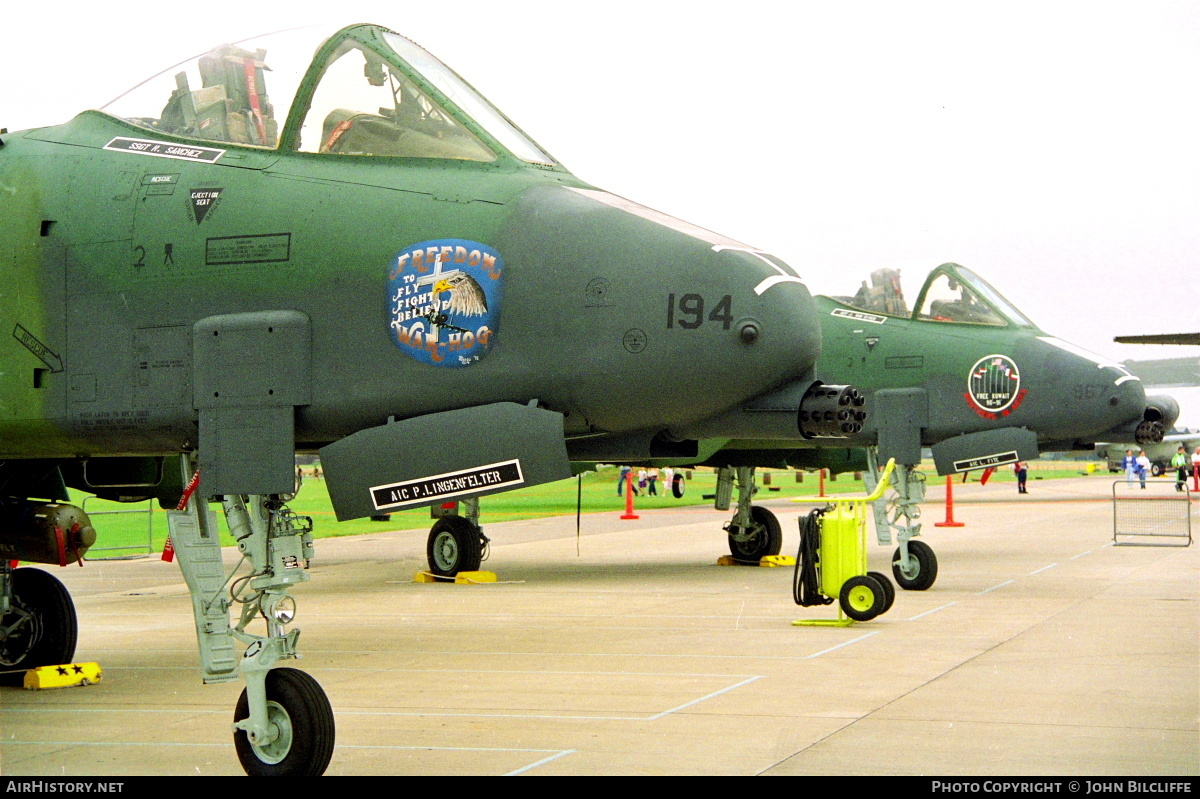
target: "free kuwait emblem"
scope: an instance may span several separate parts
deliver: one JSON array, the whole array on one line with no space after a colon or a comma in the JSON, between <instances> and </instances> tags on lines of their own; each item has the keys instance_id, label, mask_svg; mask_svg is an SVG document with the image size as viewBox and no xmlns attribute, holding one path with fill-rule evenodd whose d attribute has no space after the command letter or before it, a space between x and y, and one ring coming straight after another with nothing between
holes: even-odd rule
<instances>
[{"instance_id":1,"label":"free kuwait emblem","mask_svg":"<svg viewBox=\"0 0 1200 799\"><path fill-rule=\"evenodd\" d=\"M994 353L978 360L970 371L968 378L968 390L965 397L975 411L986 418L994 418L999 415L1006 416L1020 405L1026 392L1021 387L1020 373L1014 361L1006 356Z\"/></svg>"}]
</instances>

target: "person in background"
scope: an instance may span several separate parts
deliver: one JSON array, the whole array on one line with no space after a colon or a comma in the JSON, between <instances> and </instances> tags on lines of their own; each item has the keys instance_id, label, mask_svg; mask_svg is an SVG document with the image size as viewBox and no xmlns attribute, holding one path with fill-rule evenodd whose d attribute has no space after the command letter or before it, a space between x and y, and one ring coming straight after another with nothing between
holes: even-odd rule
<instances>
[{"instance_id":1,"label":"person in background","mask_svg":"<svg viewBox=\"0 0 1200 799\"><path fill-rule=\"evenodd\" d=\"M1137 461L1131 449L1127 449L1122 463L1125 471L1128 487L1132 488L1134 478L1138 470Z\"/></svg>"},{"instance_id":2,"label":"person in background","mask_svg":"<svg viewBox=\"0 0 1200 799\"><path fill-rule=\"evenodd\" d=\"M1179 492L1185 491L1189 461L1184 444L1177 447L1177 452L1172 456L1171 465L1176 471L1176 490Z\"/></svg>"},{"instance_id":3,"label":"person in background","mask_svg":"<svg viewBox=\"0 0 1200 799\"><path fill-rule=\"evenodd\" d=\"M1191 457L1191 461L1192 473L1194 478L1200 479L1200 446L1197 446L1195 451Z\"/></svg>"},{"instance_id":4,"label":"person in background","mask_svg":"<svg viewBox=\"0 0 1200 799\"><path fill-rule=\"evenodd\" d=\"M1027 461L1018 461L1013 464L1014 471L1016 475L1018 486L1018 493L1023 494L1028 493L1026 486L1028 467Z\"/></svg>"},{"instance_id":5,"label":"person in background","mask_svg":"<svg viewBox=\"0 0 1200 799\"><path fill-rule=\"evenodd\" d=\"M647 471L648 489L648 495L653 496L657 496L657 483L660 472L658 468L652 467Z\"/></svg>"},{"instance_id":6,"label":"person in background","mask_svg":"<svg viewBox=\"0 0 1200 799\"><path fill-rule=\"evenodd\" d=\"M1140 450L1136 461L1141 488L1143 491L1146 487L1146 477L1151 468L1151 463L1144 450Z\"/></svg>"},{"instance_id":7,"label":"person in background","mask_svg":"<svg viewBox=\"0 0 1200 799\"><path fill-rule=\"evenodd\" d=\"M617 483L617 496L623 496L624 492L624 488L631 470L632 471L630 466L624 465L619 468L619 475Z\"/></svg>"}]
</instances>

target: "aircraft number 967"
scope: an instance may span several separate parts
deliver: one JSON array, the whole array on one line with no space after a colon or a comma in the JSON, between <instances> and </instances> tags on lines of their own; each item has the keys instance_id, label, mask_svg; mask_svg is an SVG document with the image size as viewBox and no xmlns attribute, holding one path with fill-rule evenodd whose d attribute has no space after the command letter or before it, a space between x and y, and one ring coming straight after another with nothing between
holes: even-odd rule
<instances>
[{"instance_id":1,"label":"aircraft number 967","mask_svg":"<svg viewBox=\"0 0 1200 799\"><path fill-rule=\"evenodd\" d=\"M1103 384L1077 384L1073 386L1072 392L1076 400L1089 400L1101 397L1110 386Z\"/></svg>"},{"instance_id":2,"label":"aircraft number 967","mask_svg":"<svg viewBox=\"0 0 1200 799\"><path fill-rule=\"evenodd\" d=\"M722 296L705 316L706 303L702 295L691 293L684 294L678 297L672 292L668 297L667 320L667 328L671 329L677 326L686 329L697 329L707 321L721 323L724 330L728 330L733 320L730 295Z\"/></svg>"}]
</instances>

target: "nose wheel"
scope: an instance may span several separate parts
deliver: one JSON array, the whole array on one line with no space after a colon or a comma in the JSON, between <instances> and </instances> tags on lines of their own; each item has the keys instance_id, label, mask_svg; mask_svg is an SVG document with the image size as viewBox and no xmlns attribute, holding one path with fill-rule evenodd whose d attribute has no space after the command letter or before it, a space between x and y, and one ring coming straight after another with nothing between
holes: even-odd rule
<instances>
[{"instance_id":1,"label":"nose wheel","mask_svg":"<svg viewBox=\"0 0 1200 799\"><path fill-rule=\"evenodd\" d=\"M316 680L306 673L293 668L277 668L268 672L265 679L267 720L267 730L253 740L247 731L235 728L234 741L238 758L246 772L252 776L320 776L325 770L332 756L335 738L335 725L333 711L326 695ZM247 691L243 689L235 710L235 724L249 718L250 712Z\"/></svg>"},{"instance_id":2,"label":"nose wheel","mask_svg":"<svg viewBox=\"0 0 1200 799\"><path fill-rule=\"evenodd\" d=\"M906 590L925 590L932 586L937 576L938 566L937 559L932 549L922 541L910 539L907 543L908 557L904 559L901 547L897 548L893 556L892 571L897 583Z\"/></svg>"}]
</instances>

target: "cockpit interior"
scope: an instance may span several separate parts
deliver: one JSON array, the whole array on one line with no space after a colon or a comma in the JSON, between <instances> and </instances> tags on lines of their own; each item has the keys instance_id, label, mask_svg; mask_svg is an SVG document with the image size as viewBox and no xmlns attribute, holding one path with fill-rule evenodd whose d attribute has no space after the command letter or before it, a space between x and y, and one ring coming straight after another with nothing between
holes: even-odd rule
<instances>
[{"instance_id":1,"label":"cockpit interior","mask_svg":"<svg viewBox=\"0 0 1200 799\"><path fill-rule=\"evenodd\" d=\"M915 306L908 306L900 269L887 268L875 270L861 284L853 296L830 295L830 298L851 308L872 313L921 321L980 325L1034 327L1033 323L983 279L968 269L948 262L934 269L917 292Z\"/></svg>"},{"instance_id":2,"label":"cockpit interior","mask_svg":"<svg viewBox=\"0 0 1200 799\"><path fill-rule=\"evenodd\" d=\"M557 163L461 78L421 47L398 34L373 26L346 29L323 43L304 28L219 46L161 72L104 106L101 110L153 132L250 147L333 155L436 159L491 163L503 152L529 163L552 166Z\"/></svg>"}]
</instances>

